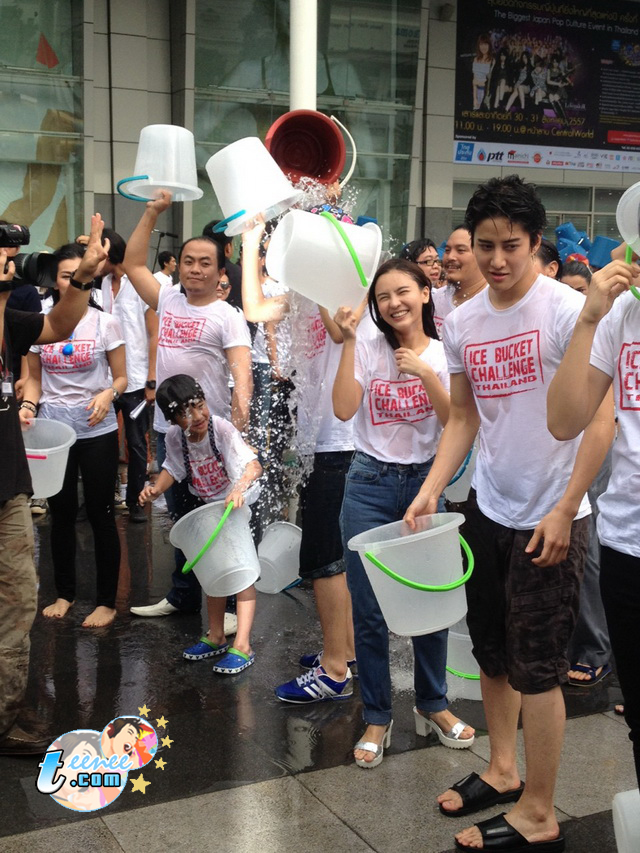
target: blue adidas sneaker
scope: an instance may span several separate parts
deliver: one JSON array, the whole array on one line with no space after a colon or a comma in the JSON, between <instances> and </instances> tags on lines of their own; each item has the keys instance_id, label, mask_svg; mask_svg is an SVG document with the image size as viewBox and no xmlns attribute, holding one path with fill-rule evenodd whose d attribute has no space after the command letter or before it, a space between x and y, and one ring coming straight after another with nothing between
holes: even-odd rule
<instances>
[{"instance_id":1,"label":"blue adidas sneaker","mask_svg":"<svg viewBox=\"0 0 640 853\"><path fill-rule=\"evenodd\" d=\"M306 704L320 702L350 699L353 694L352 682L353 678L351 672L348 668L345 681L335 681L329 677L323 667L319 666L314 669L275 688L275 694L280 701L298 704Z\"/></svg>"},{"instance_id":2,"label":"blue adidas sneaker","mask_svg":"<svg viewBox=\"0 0 640 853\"><path fill-rule=\"evenodd\" d=\"M311 653L303 655L299 658L299 664L302 668L307 670L314 669L321 665L321 659L323 654L322 650L317 653ZM347 661L347 665L351 672L353 677L357 679L357 661L355 659Z\"/></svg>"}]
</instances>

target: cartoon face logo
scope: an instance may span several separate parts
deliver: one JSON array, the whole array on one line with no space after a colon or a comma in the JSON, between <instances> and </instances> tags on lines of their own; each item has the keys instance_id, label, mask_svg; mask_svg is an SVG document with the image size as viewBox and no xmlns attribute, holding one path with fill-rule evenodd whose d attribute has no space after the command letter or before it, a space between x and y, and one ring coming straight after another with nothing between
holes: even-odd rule
<instances>
[{"instance_id":1,"label":"cartoon face logo","mask_svg":"<svg viewBox=\"0 0 640 853\"><path fill-rule=\"evenodd\" d=\"M48 749L41 763L36 786L41 793L48 793L59 804L71 810L86 812L102 809L117 799L126 784L130 762L104 761L100 748L100 733L93 730L75 730L58 737Z\"/></svg>"},{"instance_id":2,"label":"cartoon face logo","mask_svg":"<svg viewBox=\"0 0 640 853\"><path fill-rule=\"evenodd\" d=\"M151 725L144 719L132 716L115 718L105 728L100 737L100 744L102 756L107 759L115 756L119 758L126 757L131 760L131 769L137 769L143 767L151 761L157 750L158 744L157 734Z\"/></svg>"}]
</instances>

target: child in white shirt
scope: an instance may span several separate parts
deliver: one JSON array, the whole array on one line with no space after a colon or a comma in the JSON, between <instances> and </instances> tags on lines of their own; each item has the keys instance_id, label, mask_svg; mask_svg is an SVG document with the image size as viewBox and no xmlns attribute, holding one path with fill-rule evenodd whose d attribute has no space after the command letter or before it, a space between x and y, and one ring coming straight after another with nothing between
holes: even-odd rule
<instances>
[{"instance_id":1,"label":"child in white shirt","mask_svg":"<svg viewBox=\"0 0 640 853\"><path fill-rule=\"evenodd\" d=\"M157 389L156 402L171 425L166 436L166 457L160 474L155 483L144 488L139 497L140 504L155 500L176 482L188 480L190 492L206 503L223 500L227 506L232 500L236 509L255 500L259 488L253 485L263 471L253 451L245 444L239 431L228 421L210 414L201 386L192 376L180 374L164 380ZM225 641L224 618L226 598L207 596L209 631L193 646L183 652L185 659L194 660L223 656L212 671L222 674L237 674L254 663L255 655L251 648L250 633L255 611L256 594L253 584L236 595L238 626L233 648Z\"/></svg>"}]
</instances>

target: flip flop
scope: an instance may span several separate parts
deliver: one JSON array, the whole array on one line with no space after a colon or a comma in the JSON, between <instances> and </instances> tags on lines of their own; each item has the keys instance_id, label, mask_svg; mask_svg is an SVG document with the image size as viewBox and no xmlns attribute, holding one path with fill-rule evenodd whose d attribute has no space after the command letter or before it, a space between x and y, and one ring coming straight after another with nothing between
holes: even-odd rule
<instances>
[{"instance_id":1,"label":"flip flop","mask_svg":"<svg viewBox=\"0 0 640 853\"><path fill-rule=\"evenodd\" d=\"M597 667L576 663L569 668L588 675L591 677L583 680L568 677L568 683L576 687L590 688L598 683L611 673L611 667L609 663L603 665L599 674L597 674Z\"/></svg>"},{"instance_id":2,"label":"flip flop","mask_svg":"<svg viewBox=\"0 0 640 853\"><path fill-rule=\"evenodd\" d=\"M441 803L438 808L444 816L456 818L465 816L486 809L495 805L519 801L524 789L523 781L518 788L502 793L481 779L477 773L473 772L463 779L451 786L451 790L455 791L460 795L463 804L461 808L453 811L444 809Z\"/></svg>"},{"instance_id":3,"label":"flip flop","mask_svg":"<svg viewBox=\"0 0 640 853\"><path fill-rule=\"evenodd\" d=\"M504 813L476 824L482 835L483 844L482 851L501 851L501 853L524 853L529 850L535 853L562 853L565 849L565 840L562 834L550 841L540 842L530 842L512 826L507 822ZM462 844L455 839L456 849L465 851L478 850L478 848Z\"/></svg>"}]
</instances>

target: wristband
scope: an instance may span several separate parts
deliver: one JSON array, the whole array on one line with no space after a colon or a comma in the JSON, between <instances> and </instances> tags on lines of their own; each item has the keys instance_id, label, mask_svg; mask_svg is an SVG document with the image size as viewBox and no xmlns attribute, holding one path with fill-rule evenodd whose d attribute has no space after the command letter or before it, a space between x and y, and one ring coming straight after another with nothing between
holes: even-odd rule
<instances>
[{"instance_id":1,"label":"wristband","mask_svg":"<svg viewBox=\"0 0 640 853\"><path fill-rule=\"evenodd\" d=\"M145 382L145 387L150 390L155 390L156 388L156 380L149 380Z\"/></svg>"},{"instance_id":2,"label":"wristband","mask_svg":"<svg viewBox=\"0 0 640 853\"><path fill-rule=\"evenodd\" d=\"M92 289L93 285L93 280L87 283L82 283L77 281L73 278L71 278L69 284L75 288L82 291L87 291Z\"/></svg>"},{"instance_id":3,"label":"wristband","mask_svg":"<svg viewBox=\"0 0 640 853\"><path fill-rule=\"evenodd\" d=\"M113 394L113 401L114 403L119 399L121 395L119 391L114 387L112 385L111 390Z\"/></svg>"},{"instance_id":4,"label":"wristband","mask_svg":"<svg viewBox=\"0 0 640 853\"><path fill-rule=\"evenodd\" d=\"M29 401L24 401L20 404L20 408L26 408L35 415L37 410L35 405Z\"/></svg>"}]
</instances>

